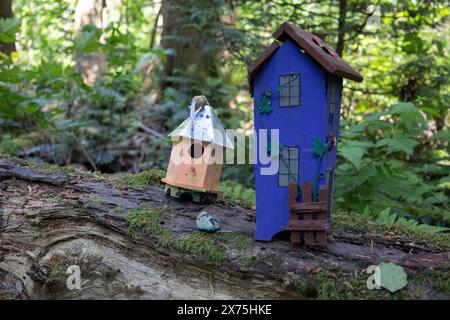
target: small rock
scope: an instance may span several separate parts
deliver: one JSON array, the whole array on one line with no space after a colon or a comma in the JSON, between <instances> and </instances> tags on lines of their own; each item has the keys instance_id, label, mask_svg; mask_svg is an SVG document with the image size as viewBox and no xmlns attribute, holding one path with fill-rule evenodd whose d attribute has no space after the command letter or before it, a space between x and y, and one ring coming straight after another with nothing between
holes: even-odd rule
<instances>
[{"instance_id":1,"label":"small rock","mask_svg":"<svg viewBox=\"0 0 450 320\"><path fill-rule=\"evenodd\" d=\"M206 211L202 211L198 216L196 220L196 225L198 230L209 232L214 232L218 230L219 228L219 224L216 218L215 218L207 212Z\"/></svg>"}]
</instances>

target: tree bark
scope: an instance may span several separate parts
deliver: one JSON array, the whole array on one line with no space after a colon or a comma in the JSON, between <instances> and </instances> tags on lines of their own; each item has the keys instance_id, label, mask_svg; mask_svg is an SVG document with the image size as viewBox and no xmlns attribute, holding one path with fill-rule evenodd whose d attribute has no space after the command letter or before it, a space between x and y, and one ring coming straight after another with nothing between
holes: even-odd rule
<instances>
[{"instance_id":1,"label":"tree bark","mask_svg":"<svg viewBox=\"0 0 450 320\"><path fill-rule=\"evenodd\" d=\"M328 245L323 248L294 247L288 242L280 239L269 242L256 242L251 239L255 223L255 212L222 200L211 204L196 204L186 200L174 200L166 195L162 187L158 185L135 189L118 186L114 179L94 177L79 173L65 173L52 169L41 169L17 159L0 158L0 299L153 299L198 298L219 299L242 298L252 299L307 298L319 298L323 279L318 277L330 269L345 270L347 278L331 273L332 289L342 283L342 291L361 295L360 291L347 283L368 266L383 261L391 261L408 269L409 284L406 293L413 295L417 287L426 292L423 298L434 299L449 298L426 284L414 283L414 274L432 266L436 275L439 267L446 275L450 269L448 251L399 236L390 237L356 233L334 227ZM180 239L195 233L195 218L200 211L206 210L219 218L221 230L208 238L219 241L227 234L237 236L246 247L235 246L234 242L225 242L226 253L222 262L214 263L204 257L176 249L160 246L152 235L139 238L130 235L126 218L128 211L144 203L151 208L164 208L171 214L161 222L174 238ZM68 290L66 269L74 264L80 267L81 289ZM365 288L367 276L359 278L356 283ZM298 286L299 281L307 281L311 286Z\"/></svg>"},{"instance_id":2,"label":"tree bark","mask_svg":"<svg viewBox=\"0 0 450 320\"><path fill-rule=\"evenodd\" d=\"M0 1L0 18L2 19L9 18L13 18L12 4L12 0L4 0ZM0 42L0 52L4 53L6 55L10 56L12 52L16 51L15 43L14 42L10 43L4 43Z\"/></svg>"},{"instance_id":3,"label":"tree bark","mask_svg":"<svg viewBox=\"0 0 450 320\"><path fill-rule=\"evenodd\" d=\"M192 66L196 66L196 72L188 75L192 78L199 79L204 79L206 75L211 74L211 69L215 68L214 63L215 57L205 49L208 45L209 40L213 39L202 38L199 33L203 32L192 25L193 23L191 16L191 12L200 12L204 10L211 10L211 4L207 2L193 0L181 2L176 0L166 0L162 2L163 29L161 37L161 47L165 49L170 49L172 52L168 57L165 67L165 73L166 77L174 76L177 70L182 74L186 73L188 67ZM178 86L173 83L169 80L164 85ZM214 19L211 14L208 14L209 19Z\"/></svg>"},{"instance_id":4,"label":"tree bark","mask_svg":"<svg viewBox=\"0 0 450 320\"><path fill-rule=\"evenodd\" d=\"M99 28L103 28L103 22L102 13L105 6L105 0L79 0L75 12L75 26L76 34L80 33L85 25L92 24ZM81 53L77 54L77 66L82 74L84 82L88 85L92 86L106 69L106 56L99 50L92 53Z\"/></svg>"},{"instance_id":5,"label":"tree bark","mask_svg":"<svg viewBox=\"0 0 450 320\"><path fill-rule=\"evenodd\" d=\"M336 53L340 56L342 57L343 52L344 48L344 41L346 25L347 4L346 0L339 0L339 8L338 29L338 39L336 47Z\"/></svg>"}]
</instances>

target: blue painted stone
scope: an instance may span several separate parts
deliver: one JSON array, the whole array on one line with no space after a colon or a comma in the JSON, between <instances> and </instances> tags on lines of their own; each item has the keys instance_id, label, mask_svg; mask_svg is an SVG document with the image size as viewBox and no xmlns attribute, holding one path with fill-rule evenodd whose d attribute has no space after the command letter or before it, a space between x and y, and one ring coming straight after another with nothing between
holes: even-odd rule
<instances>
[{"instance_id":1,"label":"blue painted stone","mask_svg":"<svg viewBox=\"0 0 450 320\"><path fill-rule=\"evenodd\" d=\"M198 230L203 231L210 232L214 232L218 230L219 228L219 224L217 220L211 215L207 212L206 211L202 211L198 216L196 220L196 225Z\"/></svg>"}]
</instances>

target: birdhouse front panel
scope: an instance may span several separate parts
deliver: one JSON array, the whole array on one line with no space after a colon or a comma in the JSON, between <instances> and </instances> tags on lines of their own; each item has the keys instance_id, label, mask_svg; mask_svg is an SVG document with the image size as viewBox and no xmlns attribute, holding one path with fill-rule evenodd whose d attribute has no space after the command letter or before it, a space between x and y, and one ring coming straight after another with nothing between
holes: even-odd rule
<instances>
[{"instance_id":1,"label":"birdhouse front panel","mask_svg":"<svg viewBox=\"0 0 450 320\"><path fill-rule=\"evenodd\" d=\"M208 103L206 97L202 96L197 96L193 98L190 107L190 117L183 122L173 131L169 135L174 141L166 175L162 180L166 185L166 192L171 190L180 188L205 193L218 193L220 188L218 188L222 166L222 157L225 148L232 149L234 148L233 144L219 120L214 110ZM196 104L199 104L200 108L195 110Z\"/></svg>"},{"instance_id":2,"label":"birdhouse front panel","mask_svg":"<svg viewBox=\"0 0 450 320\"><path fill-rule=\"evenodd\" d=\"M331 204L339 127L342 84L343 77L359 82L364 78L353 69L317 36L309 33L285 21L273 34L278 42L272 43L255 61L248 66L250 89L254 99L254 125L260 141L256 144L255 184L256 192L256 222L255 239L269 241L277 233L284 230L291 230L291 241L298 244L302 237L305 244L326 244L325 233L330 221ZM273 166L273 161L278 161L279 166L274 174L263 172L263 168ZM262 144L260 136L263 129L268 129L266 136L269 146ZM264 163L264 152L268 153L273 160L271 164ZM270 133L270 129L277 129L278 133Z\"/></svg>"},{"instance_id":3,"label":"birdhouse front panel","mask_svg":"<svg viewBox=\"0 0 450 320\"><path fill-rule=\"evenodd\" d=\"M202 190L218 191L218 184L220 179L221 165L219 164L210 163L210 157L214 154L217 147L213 144L189 139L181 139L181 141L176 142L173 146L165 180L166 183L185 188L190 188Z\"/></svg>"},{"instance_id":4,"label":"birdhouse front panel","mask_svg":"<svg viewBox=\"0 0 450 320\"><path fill-rule=\"evenodd\" d=\"M261 129L278 129L280 146L272 145L272 149L278 148L281 150L269 150L275 161L278 151L283 159L278 159L279 163L278 175L261 175L261 168L268 165L262 165L259 156L255 167L255 182L257 207L256 240L271 240L274 235L283 230L289 221L288 192L288 186L289 182L300 184L306 181L313 181L318 162L312 152L312 137L320 138L325 136L327 132L325 115L326 105L326 75L316 63L307 55L301 52L294 42L287 40L274 54L254 79L254 124L257 132ZM278 92L270 97L270 103L272 110L268 113L262 113L258 105L266 91ZM258 156L262 146L259 142L256 149ZM324 170L324 163L321 163L320 170ZM284 86L282 90L278 90L279 86ZM272 140L270 135L267 140Z\"/></svg>"}]
</instances>

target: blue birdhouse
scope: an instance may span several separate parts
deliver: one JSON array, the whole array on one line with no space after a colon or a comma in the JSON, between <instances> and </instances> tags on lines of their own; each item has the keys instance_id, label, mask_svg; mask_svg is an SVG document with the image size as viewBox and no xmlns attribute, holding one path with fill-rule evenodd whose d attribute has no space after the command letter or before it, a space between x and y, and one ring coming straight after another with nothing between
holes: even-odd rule
<instances>
[{"instance_id":1,"label":"blue birdhouse","mask_svg":"<svg viewBox=\"0 0 450 320\"><path fill-rule=\"evenodd\" d=\"M268 142L265 148L260 140L256 145L256 163L254 167L256 196L256 221L255 240L269 241L278 233L284 230L291 231L291 241L295 243L326 244L326 232L329 227L340 116L341 94L344 78L358 82L362 81L363 77L353 69L335 52L317 36L304 31L290 23L284 22L273 35L276 40L253 62L247 67L251 92L254 99L254 124L257 134L262 128ZM261 154L278 160L278 170L273 174L264 174L264 169L268 167L267 161L261 158ZM278 139L274 138L271 129L278 129Z\"/></svg>"}]
</instances>

